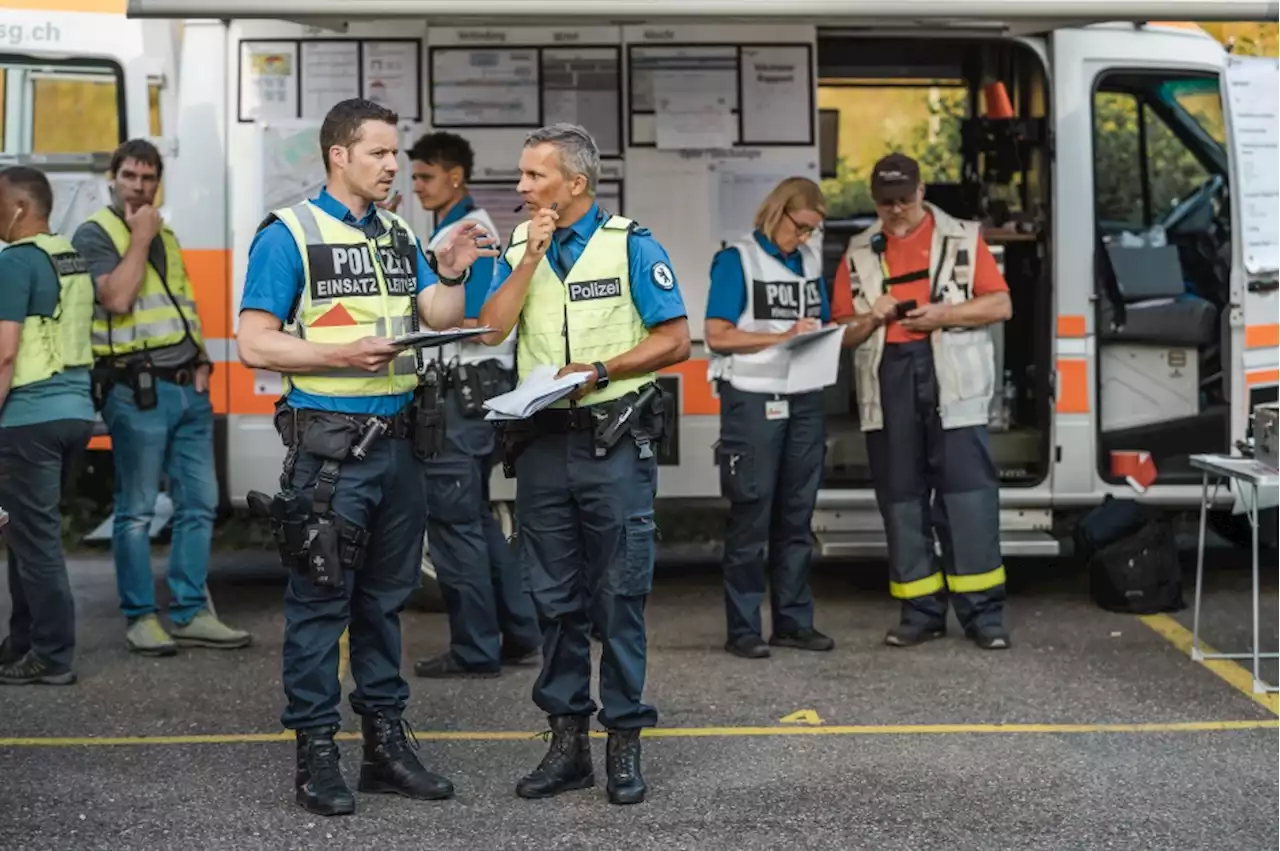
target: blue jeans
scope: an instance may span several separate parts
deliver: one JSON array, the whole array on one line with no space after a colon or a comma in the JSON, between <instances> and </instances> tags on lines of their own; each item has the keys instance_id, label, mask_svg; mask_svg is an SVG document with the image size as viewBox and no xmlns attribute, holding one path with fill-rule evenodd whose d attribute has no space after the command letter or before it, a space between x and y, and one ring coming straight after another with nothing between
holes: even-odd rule
<instances>
[{"instance_id":1,"label":"blue jeans","mask_svg":"<svg viewBox=\"0 0 1280 851\"><path fill-rule=\"evenodd\" d=\"M130 619L156 613L149 532L162 475L167 475L174 512L170 562L167 577L171 594L170 619L179 626L189 622L206 604L205 588L214 516L218 499L213 446L213 410L207 393L199 393L190 385L181 386L162 380L156 380L157 406L143 412L136 407L132 390L121 383L114 386L103 407L103 417L112 438L115 468L113 552L122 611Z\"/></svg>"}]
</instances>

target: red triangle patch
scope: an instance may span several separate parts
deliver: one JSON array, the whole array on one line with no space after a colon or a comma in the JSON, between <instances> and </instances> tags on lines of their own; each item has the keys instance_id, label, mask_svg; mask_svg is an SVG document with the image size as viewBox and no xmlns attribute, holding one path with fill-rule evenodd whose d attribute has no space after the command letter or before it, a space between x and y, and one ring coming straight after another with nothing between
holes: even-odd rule
<instances>
[{"instance_id":1,"label":"red triangle patch","mask_svg":"<svg viewBox=\"0 0 1280 851\"><path fill-rule=\"evenodd\" d=\"M337 304L326 313L314 322L310 323L312 327L328 327L351 326L358 324L342 304Z\"/></svg>"}]
</instances>

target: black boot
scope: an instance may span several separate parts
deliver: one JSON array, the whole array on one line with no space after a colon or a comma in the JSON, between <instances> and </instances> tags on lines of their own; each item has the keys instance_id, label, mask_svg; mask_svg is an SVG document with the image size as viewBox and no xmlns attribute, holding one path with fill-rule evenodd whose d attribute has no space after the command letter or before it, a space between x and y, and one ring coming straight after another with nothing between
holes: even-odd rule
<instances>
[{"instance_id":1,"label":"black boot","mask_svg":"<svg viewBox=\"0 0 1280 851\"><path fill-rule=\"evenodd\" d=\"M451 798L454 793L453 784L446 778L427 771L411 750L419 747L405 721L398 717L380 713L362 717L363 754L358 791L370 793L392 793L415 799L436 800Z\"/></svg>"},{"instance_id":2,"label":"black boot","mask_svg":"<svg viewBox=\"0 0 1280 851\"><path fill-rule=\"evenodd\" d=\"M589 744L589 721L586 716L548 716L552 734L550 748L536 769L517 783L516 791L519 796L525 798L539 798L550 797L565 791L588 788L595 785L594 773Z\"/></svg>"},{"instance_id":3,"label":"black boot","mask_svg":"<svg viewBox=\"0 0 1280 851\"><path fill-rule=\"evenodd\" d=\"M644 800L647 790L647 786L641 772L640 758L641 754L640 729L609 730L607 746L607 792L611 803L620 805L640 803Z\"/></svg>"},{"instance_id":4,"label":"black boot","mask_svg":"<svg viewBox=\"0 0 1280 851\"><path fill-rule=\"evenodd\" d=\"M355 811L355 801L341 774L338 748L334 741L334 736L338 730L337 726L296 731L297 749L297 759L295 783L297 803L312 813L329 816L350 814Z\"/></svg>"}]
</instances>

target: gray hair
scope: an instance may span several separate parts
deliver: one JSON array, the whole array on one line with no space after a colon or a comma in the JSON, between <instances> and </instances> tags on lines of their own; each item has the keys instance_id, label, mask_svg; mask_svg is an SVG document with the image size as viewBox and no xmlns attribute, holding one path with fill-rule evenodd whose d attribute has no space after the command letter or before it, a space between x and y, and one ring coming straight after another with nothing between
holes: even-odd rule
<instances>
[{"instance_id":1,"label":"gray hair","mask_svg":"<svg viewBox=\"0 0 1280 851\"><path fill-rule=\"evenodd\" d=\"M597 145L587 130L579 125L568 123L558 123L529 132L525 141L526 148L546 143L555 147L560 154L561 170L567 180L577 175L583 175L587 181L588 195L595 196L600 174L600 157Z\"/></svg>"}]
</instances>

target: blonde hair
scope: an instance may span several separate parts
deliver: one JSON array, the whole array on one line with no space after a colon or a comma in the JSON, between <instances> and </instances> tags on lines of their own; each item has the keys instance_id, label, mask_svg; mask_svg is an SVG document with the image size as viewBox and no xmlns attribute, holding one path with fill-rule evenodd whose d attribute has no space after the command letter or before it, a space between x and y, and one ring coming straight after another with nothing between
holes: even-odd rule
<instances>
[{"instance_id":1,"label":"blonde hair","mask_svg":"<svg viewBox=\"0 0 1280 851\"><path fill-rule=\"evenodd\" d=\"M804 210L812 210L825 217L827 210L827 202L819 186L808 178L793 176L783 180L775 186L764 200L755 214L754 225L767 239L773 239L783 217L786 213Z\"/></svg>"}]
</instances>

